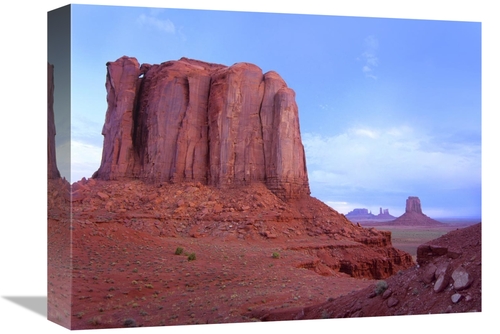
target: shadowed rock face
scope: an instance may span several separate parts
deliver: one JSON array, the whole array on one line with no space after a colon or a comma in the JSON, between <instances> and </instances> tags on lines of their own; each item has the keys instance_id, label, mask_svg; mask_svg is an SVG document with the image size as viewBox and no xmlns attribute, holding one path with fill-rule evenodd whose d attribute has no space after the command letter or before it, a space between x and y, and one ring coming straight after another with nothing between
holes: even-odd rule
<instances>
[{"instance_id":1,"label":"shadowed rock face","mask_svg":"<svg viewBox=\"0 0 500 334\"><path fill-rule=\"evenodd\" d=\"M54 116L54 111L53 107L54 103L54 66L48 63L47 81L47 113L48 111L47 120L48 120L47 127L47 142L48 146L47 150L48 158L47 162L48 164L47 168L48 176L47 174L48 179L56 179L60 178L60 173L57 167L56 158L55 140L56 132Z\"/></svg>"},{"instance_id":2,"label":"shadowed rock face","mask_svg":"<svg viewBox=\"0 0 500 334\"><path fill-rule=\"evenodd\" d=\"M276 72L263 73L259 67L246 63L238 63L230 67L183 58L177 61L170 61L157 65L139 64L136 58L124 57L108 63L106 84L108 107L103 131L104 139L101 166L93 177L104 180L141 179L148 182L197 182L222 188L261 182L282 198L295 198L310 194L306 168L304 150L301 140L295 93Z\"/></svg>"},{"instance_id":3,"label":"shadowed rock face","mask_svg":"<svg viewBox=\"0 0 500 334\"><path fill-rule=\"evenodd\" d=\"M406 208L405 212L409 213L412 212L418 213L422 214L422 212L420 200L418 197L410 196L406 201Z\"/></svg>"}]
</instances>

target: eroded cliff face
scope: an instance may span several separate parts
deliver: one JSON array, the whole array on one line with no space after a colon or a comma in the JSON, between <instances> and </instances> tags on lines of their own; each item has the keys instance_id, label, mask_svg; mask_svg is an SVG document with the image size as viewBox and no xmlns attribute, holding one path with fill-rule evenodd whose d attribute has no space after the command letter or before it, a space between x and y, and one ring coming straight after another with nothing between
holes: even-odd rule
<instances>
[{"instance_id":1,"label":"eroded cliff face","mask_svg":"<svg viewBox=\"0 0 500 334\"><path fill-rule=\"evenodd\" d=\"M47 81L47 165L47 175L48 179L55 179L60 178L60 173L57 166L56 159L55 139L56 133L55 123L54 116L54 81L54 66L48 62Z\"/></svg>"},{"instance_id":2,"label":"eroded cliff face","mask_svg":"<svg viewBox=\"0 0 500 334\"><path fill-rule=\"evenodd\" d=\"M140 81L139 76L139 63L133 58L123 57L113 63L107 63L107 69L106 84L108 108L106 113L106 117L102 132L104 138L101 165L97 173L101 179L120 179L131 175L131 172L134 165L134 149L132 140L134 129L134 121L133 116L136 98Z\"/></svg>"},{"instance_id":3,"label":"eroded cliff face","mask_svg":"<svg viewBox=\"0 0 500 334\"><path fill-rule=\"evenodd\" d=\"M103 131L104 139L101 166L93 177L104 180L140 179L149 182L197 182L222 188L261 182L281 198L295 198L310 194L306 168L304 150L301 139L297 105L294 92L275 71L264 74L258 66L247 63L238 63L228 67L185 58L156 65L139 64L136 58L124 57L108 63L106 84L108 107Z\"/></svg>"}]
</instances>

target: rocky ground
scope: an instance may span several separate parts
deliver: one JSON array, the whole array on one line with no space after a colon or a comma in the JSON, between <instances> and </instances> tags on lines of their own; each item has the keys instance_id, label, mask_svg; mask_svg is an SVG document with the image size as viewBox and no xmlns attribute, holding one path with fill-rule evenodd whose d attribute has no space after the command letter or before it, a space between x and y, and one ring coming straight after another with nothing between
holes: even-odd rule
<instances>
[{"instance_id":1,"label":"rocky ground","mask_svg":"<svg viewBox=\"0 0 500 334\"><path fill-rule=\"evenodd\" d=\"M73 329L245 322L297 318L297 310L304 311L303 318L371 315L363 303L377 302L387 314L416 314L422 312L418 305L409 307L400 286L404 287L406 294L419 297L423 305L429 296L444 300L428 311L438 313L447 312L480 311L480 273L468 249L455 259L440 256L434 261L437 268L443 267L437 259L449 259L447 273L458 266L456 261L468 259L465 268L475 278L471 286L463 290L457 303L449 302L456 289L448 287L432 296L434 281L421 283L421 272L409 254L391 247L391 233L361 227L314 198L282 201L264 186L257 184L241 189L220 189L197 184L145 184L139 181L117 182L89 179L73 184L71 188L72 224L69 219L69 185L59 181L49 182L49 304L48 311L50 319ZM372 296L375 284L383 279L389 284L385 294ZM331 307L333 299L336 304L346 303L339 314ZM72 244L72 265L67 262L69 240ZM364 298L347 294L357 292L368 295Z\"/></svg>"},{"instance_id":2,"label":"rocky ground","mask_svg":"<svg viewBox=\"0 0 500 334\"><path fill-rule=\"evenodd\" d=\"M482 312L481 265L481 223L452 231L437 239L431 241L420 246L417 251L417 265L397 273L385 280L380 280L365 288L337 298L332 298L326 302L304 308L255 312L253 316L265 321L278 320L362 317L404 315Z\"/></svg>"},{"instance_id":3,"label":"rocky ground","mask_svg":"<svg viewBox=\"0 0 500 334\"><path fill-rule=\"evenodd\" d=\"M276 308L313 304L355 289L359 289L371 284L373 280L387 277L414 264L410 255L391 247L390 234L352 224L345 217L313 198L284 202L262 185L257 184L241 189L219 189L198 184L145 184L139 181L114 182L91 179L72 184L72 223L70 227L67 205L69 200L68 186L56 181L49 185L49 319L70 324L71 328L125 327L125 320L133 319L136 326L237 322L257 320L243 313L265 306ZM72 232L72 270L66 260L69 231ZM73 304L71 315L66 312L69 298ZM70 289L66 282L73 276ZM197 258L190 261L191 253Z\"/></svg>"}]
</instances>

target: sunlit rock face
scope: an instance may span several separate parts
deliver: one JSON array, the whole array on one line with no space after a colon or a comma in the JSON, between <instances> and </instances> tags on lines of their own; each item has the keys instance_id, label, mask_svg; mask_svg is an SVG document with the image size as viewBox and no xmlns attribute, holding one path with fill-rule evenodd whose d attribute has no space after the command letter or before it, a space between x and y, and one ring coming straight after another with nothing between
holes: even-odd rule
<instances>
[{"instance_id":1,"label":"sunlit rock face","mask_svg":"<svg viewBox=\"0 0 500 334\"><path fill-rule=\"evenodd\" d=\"M258 66L247 63L239 63L229 66L215 64L184 58L155 65L145 64L140 65L137 59L125 56L107 64L106 86L108 107L103 131L104 139L101 166L93 177L105 180L138 179L153 183L168 182L199 182L221 188L252 184L256 182L263 183L277 195L283 198L295 198L310 194L303 145L301 139L297 105L295 101L295 93L276 72L263 73Z\"/></svg>"}]
</instances>

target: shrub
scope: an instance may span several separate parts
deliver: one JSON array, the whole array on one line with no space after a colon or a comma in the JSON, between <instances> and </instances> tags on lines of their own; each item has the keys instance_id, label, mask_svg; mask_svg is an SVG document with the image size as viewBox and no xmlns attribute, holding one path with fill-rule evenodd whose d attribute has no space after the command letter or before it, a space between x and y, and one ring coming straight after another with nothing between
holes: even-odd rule
<instances>
[{"instance_id":1,"label":"shrub","mask_svg":"<svg viewBox=\"0 0 500 334\"><path fill-rule=\"evenodd\" d=\"M387 290L388 286L387 282L383 280L379 280L381 281L377 281L375 288L375 292L377 295L381 295L382 294Z\"/></svg>"},{"instance_id":2,"label":"shrub","mask_svg":"<svg viewBox=\"0 0 500 334\"><path fill-rule=\"evenodd\" d=\"M272 257L276 259L279 258L280 258L280 254L277 252L273 252Z\"/></svg>"},{"instance_id":3,"label":"shrub","mask_svg":"<svg viewBox=\"0 0 500 334\"><path fill-rule=\"evenodd\" d=\"M123 322L123 326L126 327L137 327L136 321L133 319L127 319Z\"/></svg>"},{"instance_id":4,"label":"shrub","mask_svg":"<svg viewBox=\"0 0 500 334\"><path fill-rule=\"evenodd\" d=\"M184 251L182 247L177 247L176 252L175 250L175 255L181 255L183 252Z\"/></svg>"},{"instance_id":5,"label":"shrub","mask_svg":"<svg viewBox=\"0 0 500 334\"><path fill-rule=\"evenodd\" d=\"M187 261L191 261L196 260L196 256L195 253L191 253L192 254L189 254L187 259L189 260Z\"/></svg>"}]
</instances>

